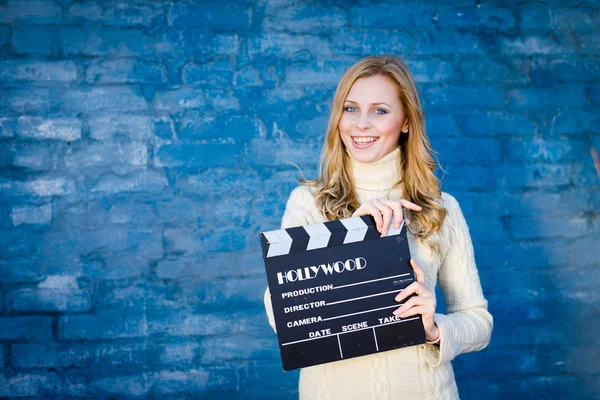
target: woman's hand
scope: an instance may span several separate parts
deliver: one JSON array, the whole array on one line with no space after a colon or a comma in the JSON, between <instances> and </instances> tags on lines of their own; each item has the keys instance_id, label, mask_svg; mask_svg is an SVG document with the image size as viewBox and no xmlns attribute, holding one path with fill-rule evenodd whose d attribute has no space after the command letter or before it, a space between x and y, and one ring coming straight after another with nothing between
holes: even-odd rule
<instances>
[{"instance_id":1,"label":"woman's hand","mask_svg":"<svg viewBox=\"0 0 600 400\"><path fill-rule=\"evenodd\" d=\"M435 294L425 287L425 279L424 272L412 258L410 262L416 274L416 281L408 286L395 297L396 301L400 302L415 292L417 295L406 301L403 305L393 312L393 314L402 318L407 318L421 313L427 341L434 341L438 339L440 333L438 328L434 321L436 305L436 301Z\"/></svg>"},{"instance_id":2,"label":"woman's hand","mask_svg":"<svg viewBox=\"0 0 600 400\"><path fill-rule=\"evenodd\" d=\"M372 215L375 219L378 232L380 232L382 237L386 236L391 222L392 216L395 216L394 221L394 226L397 230L399 228L403 218L403 214L402 207L416 211L422 211L421 207L409 201L403 199L399 200L373 199L361 205L352 215L353 217L367 215ZM409 222L407 219L406 223L408 226Z\"/></svg>"}]
</instances>

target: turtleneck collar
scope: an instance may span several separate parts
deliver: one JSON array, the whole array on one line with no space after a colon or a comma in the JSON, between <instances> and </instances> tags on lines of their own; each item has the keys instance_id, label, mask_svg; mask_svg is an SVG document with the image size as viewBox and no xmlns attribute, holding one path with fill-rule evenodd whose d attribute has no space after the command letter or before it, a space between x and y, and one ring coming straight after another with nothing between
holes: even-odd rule
<instances>
[{"instance_id":1,"label":"turtleneck collar","mask_svg":"<svg viewBox=\"0 0 600 400\"><path fill-rule=\"evenodd\" d=\"M401 170L400 166L401 158L401 152L400 147L396 147L393 151L375 162L369 163L364 163L357 160L348 152L351 168L353 175L356 188L371 191L383 191L388 190L398 183L401 179Z\"/></svg>"}]
</instances>

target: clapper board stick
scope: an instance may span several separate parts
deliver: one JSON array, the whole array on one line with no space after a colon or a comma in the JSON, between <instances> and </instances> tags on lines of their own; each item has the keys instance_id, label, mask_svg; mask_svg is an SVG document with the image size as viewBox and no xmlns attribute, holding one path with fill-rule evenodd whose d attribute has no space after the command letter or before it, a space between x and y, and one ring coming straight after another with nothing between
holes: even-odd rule
<instances>
[{"instance_id":1,"label":"clapper board stick","mask_svg":"<svg viewBox=\"0 0 600 400\"><path fill-rule=\"evenodd\" d=\"M285 371L425 343L425 333L420 315L404 318L394 316L392 312L401 305L394 300L397 294L416 279L410 263L410 256L404 220L396 230L392 221L387 236L382 238L377 230L374 218L368 215L260 233L261 242L283 367Z\"/></svg>"}]
</instances>

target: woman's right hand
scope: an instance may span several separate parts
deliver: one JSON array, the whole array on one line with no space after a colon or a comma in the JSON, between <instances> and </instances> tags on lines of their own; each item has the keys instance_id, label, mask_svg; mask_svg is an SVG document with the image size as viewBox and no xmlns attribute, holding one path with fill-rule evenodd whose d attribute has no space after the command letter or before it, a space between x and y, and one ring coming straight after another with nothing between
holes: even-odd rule
<instances>
[{"instance_id":1,"label":"woman's right hand","mask_svg":"<svg viewBox=\"0 0 600 400\"><path fill-rule=\"evenodd\" d=\"M386 236L393 216L394 216L394 227L398 230L404 216L402 209L403 207L415 211L421 211L423 208L407 200L402 199L398 200L390 200L381 198L379 199L374 199L364 203L352 214L353 217L367 215L372 215L375 219L378 232L380 232L382 237ZM411 222L407 220L406 222L407 226Z\"/></svg>"}]
</instances>

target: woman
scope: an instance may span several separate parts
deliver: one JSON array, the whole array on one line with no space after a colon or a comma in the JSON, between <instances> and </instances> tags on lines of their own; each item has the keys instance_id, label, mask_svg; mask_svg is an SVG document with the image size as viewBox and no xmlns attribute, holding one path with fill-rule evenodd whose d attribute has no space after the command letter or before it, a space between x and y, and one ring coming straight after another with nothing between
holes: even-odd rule
<instances>
[{"instance_id":1,"label":"woman","mask_svg":"<svg viewBox=\"0 0 600 400\"><path fill-rule=\"evenodd\" d=\"M349 69L341 79L335 94L317 179L312 181L300 180L301 185L292 191L283 216L282 228L298 226L361 215L372 215L382 236L386 234L393 216L396 229L409 209L411 218L406 218L411 261L417 280L395 297L400 306L393 313L402 317L421 314L427 340L426 344L305 368L300 371L299 394L302 399L459 399L451 362L458 354L482 349L488 344L493 324L481 287L468 228L458 203L452 196L440 190L438 181L433 172L435 165L425 130L423 114L411 74L402 60L394 56L372 56L363 59ZM435 286L438 280L446 301L447 314L436 313ZM270 323L275 329L269 290L265 291L265 305ZM417 295L404 303L405 298L413 293Z\"/></svg>"}]
</instances>

